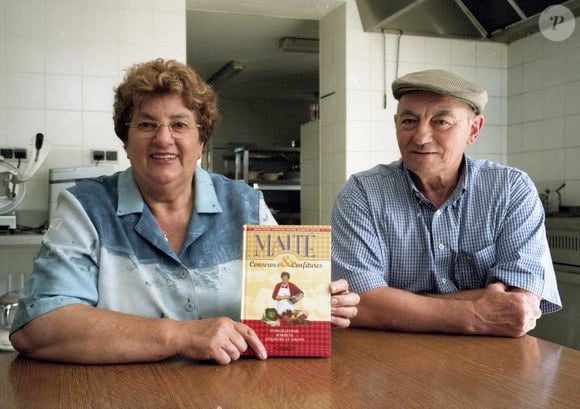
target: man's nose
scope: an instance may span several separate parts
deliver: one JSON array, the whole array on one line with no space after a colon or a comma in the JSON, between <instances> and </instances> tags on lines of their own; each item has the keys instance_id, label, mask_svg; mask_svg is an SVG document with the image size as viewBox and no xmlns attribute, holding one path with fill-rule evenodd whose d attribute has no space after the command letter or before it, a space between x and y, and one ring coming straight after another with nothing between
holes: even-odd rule
<instances>
[{"instance_id":1,"label":"man's nose","mask_svg":"<svg viewBox=\"0 0 580 409\"><path fill-rule=\"evenodd\" d=\"M418 125L415 130L413 137L413 141L418 145L423 145L428 143L432 141L432 129L429 123L425 121L420 121Z\"/></svg>"}]
</instances>

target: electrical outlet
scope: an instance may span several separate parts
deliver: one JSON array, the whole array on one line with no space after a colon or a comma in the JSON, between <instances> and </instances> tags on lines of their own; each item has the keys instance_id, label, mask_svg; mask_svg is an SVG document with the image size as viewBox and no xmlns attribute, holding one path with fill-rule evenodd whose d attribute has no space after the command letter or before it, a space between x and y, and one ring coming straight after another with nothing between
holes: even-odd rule
<instances>
[{"instance_id":1,"label":"electrical outlet","mask_svg":"<svg viewBox=\"0 0 580 409\"><path fill-rule=\"evenodd\" d=\"M118 154L117 156L117 151L106 151L105 155L106 161L116 162L117 160Z\"/></svg>"},{"instance_id":2,"label":"electrical outlet","mask_svg":"<svg viewBox=\"0 0 580 409\"><path fill-rule=\"evenodd\" d=\"M105 151L101 150L92 150L92 160L95 162L99 162L105 160Z\"/></svg>"},{"instance_id":3,"label":"electrical outlet","mask_svg":"<svg viewBox=\"0 0 580 409\"><path fill-rule=\"evenodd\" d=\"M117 162L118 160L118 152L115 150L91 150L91 160L93 163L106 162Z\"/></svg>"},{"instance_id":4,"label":"electrical outlet","mask_svg":"<svg viewBox=\"0 0 580 409\"><path fill-rule=\"evenodd\" d=\"M14 157L15 159L26 160L27 158L27 153L26 149L22 148L15 148L14 151Z\"/></svg>"},{"instance_id":5,"label":"electrical outlet","mask_svg":"<svg viewBox=\"0 0 580 409\"><path fill-rule=\"evenodd\" d=\"M0 156L1 156L5 159L13 159L14 157L14 150L11 148L0 148Z\"/></svg>"}]
</instances>

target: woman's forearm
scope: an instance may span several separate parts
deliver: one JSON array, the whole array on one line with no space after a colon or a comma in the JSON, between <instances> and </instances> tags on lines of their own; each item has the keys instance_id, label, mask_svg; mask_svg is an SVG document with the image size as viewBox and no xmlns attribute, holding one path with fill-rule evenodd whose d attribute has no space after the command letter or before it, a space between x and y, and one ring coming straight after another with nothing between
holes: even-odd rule
<instances>
[{"instance_id":1,"label":"woman's forearm","mask_svg":"<svg viewBox=\"0 0 580 409\"><path fill-rule=\"evenodd\" d=\"M83 363L111 363L156 361L165 359L175 355L176 351L172 349L169 339L171 328L176 322L172 320L140 317L128 315L79 304L62 307L34 319L21 329L12 334L11 341L18 351L32 358L55 361Z\"/></svg>"}]
</instances>

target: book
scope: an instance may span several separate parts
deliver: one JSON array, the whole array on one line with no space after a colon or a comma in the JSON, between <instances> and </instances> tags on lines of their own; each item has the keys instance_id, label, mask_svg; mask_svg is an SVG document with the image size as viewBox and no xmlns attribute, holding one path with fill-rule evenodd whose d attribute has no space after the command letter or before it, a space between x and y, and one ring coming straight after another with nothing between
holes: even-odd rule
<instances>
[{"instance_id":1,"label":"book","mask_svg":"<svg viewBox=\"0 0 580 409\"><path fill-rule=\"evenodd\" d=\"M331 227L326 225L280 225L276 226L256 225L244 225L243 230L243 271L241 305L241 322L252 328L263 343L269 356L329 357L331 350L330 336L331 330L331 318L329 285L331 281L331 263L330 259Z\"/></svg>"}]
</instances>

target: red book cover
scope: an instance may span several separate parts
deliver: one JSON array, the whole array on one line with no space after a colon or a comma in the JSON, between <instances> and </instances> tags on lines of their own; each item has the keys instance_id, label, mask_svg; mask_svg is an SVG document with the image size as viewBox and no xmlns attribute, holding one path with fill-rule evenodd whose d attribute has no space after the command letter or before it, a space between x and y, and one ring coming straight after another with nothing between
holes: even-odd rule
<instances>
[{"instance_id":1,"label":"red book cover","mask_svg":"<svg viewBox=\"0 0 580 409\"><path fill-rule=\"evenodd\" d=\"M253 328L264 345L269 356L329 357L331 347L330 336L331 328L330 296L329 287L331 276L330 247L331 240L330 225L283 225L277 226L245 225L243 233L243 269L241 319L243 323Z\"/></svg>"}]
</instances>

